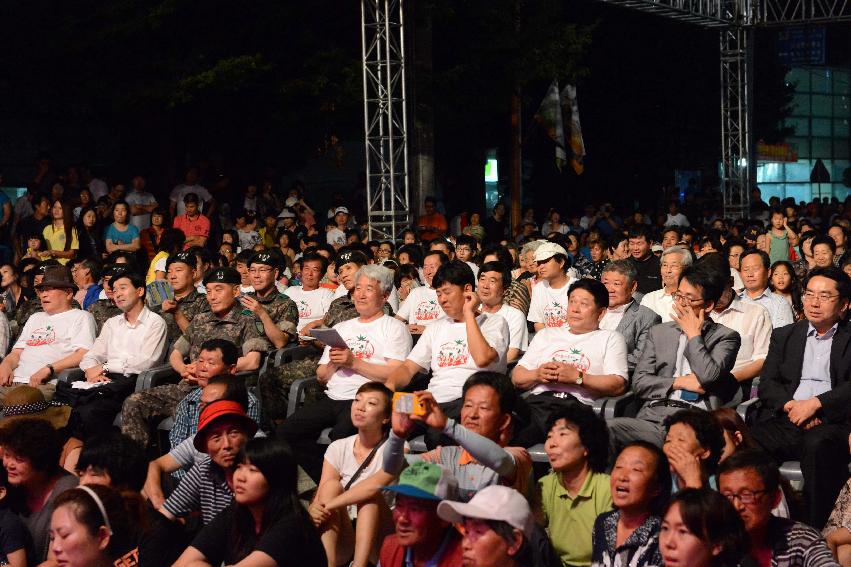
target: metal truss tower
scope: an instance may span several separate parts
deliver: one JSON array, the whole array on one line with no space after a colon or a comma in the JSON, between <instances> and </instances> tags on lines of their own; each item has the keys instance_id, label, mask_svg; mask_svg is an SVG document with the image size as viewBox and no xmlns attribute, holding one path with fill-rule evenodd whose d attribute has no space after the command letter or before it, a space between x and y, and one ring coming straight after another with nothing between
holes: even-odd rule
<instances>
[{"instance_id":1,"label":"metal truss tower","mask_svg":"<svg viewBox=\"0 0 851 567\"><path fill-rule=\"evenodd\" d=\"M750 112L753 100L752 67L750 63L752 56L752 35L754 27L838 22L851 20L851 0L600 0L608 3L718 30L720 34L720 61L722 169L721 175L725 217L740 218L748 213L750 186L755 169Z\"/></svg>"},{"instance_id":2,"label":"metal truss tower","mask_svg":"<svg viewBox=\"0 0 851 567\"><path fill-rule=\"evenodd\" d=\"M410 224L409 188L404 39L403 0L361 0L365 152L366 156L366 186L369 239L394 239L402 229Z\"/></svg>"}]
</instances>

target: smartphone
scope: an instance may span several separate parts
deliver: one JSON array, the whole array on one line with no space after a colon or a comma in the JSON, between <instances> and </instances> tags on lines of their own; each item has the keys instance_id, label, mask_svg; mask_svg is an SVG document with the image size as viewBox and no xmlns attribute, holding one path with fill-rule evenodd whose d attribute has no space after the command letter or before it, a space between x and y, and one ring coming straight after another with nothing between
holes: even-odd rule
<instances>
[{"instance_id":1,"label":"smartphone","mask_svg":"<svg viewBox=\"0 0 851 567\"><path fill-rule=\"evenodd\" d=\"M393 397L393 410L402 413L413 415L424 416L426 413L425 403L412 393L396 392Z\"/></svg>"}]
</instances>

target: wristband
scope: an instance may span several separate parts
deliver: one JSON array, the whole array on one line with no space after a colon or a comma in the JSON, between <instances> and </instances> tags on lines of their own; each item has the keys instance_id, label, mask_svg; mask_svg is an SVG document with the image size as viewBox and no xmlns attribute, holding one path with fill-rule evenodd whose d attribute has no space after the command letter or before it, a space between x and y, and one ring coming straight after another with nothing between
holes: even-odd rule
<instances>
[{"instance_id":1,"label":"wristband","mask_svg":"<svg viewBox=\"0 0 851 567\"><path fill-rule=\"evenodd\" d=\"M47 364L46 367L49 371L49 376L51 377L55 375L55 370L52 364Z\"/></svg>"}]
</instances>

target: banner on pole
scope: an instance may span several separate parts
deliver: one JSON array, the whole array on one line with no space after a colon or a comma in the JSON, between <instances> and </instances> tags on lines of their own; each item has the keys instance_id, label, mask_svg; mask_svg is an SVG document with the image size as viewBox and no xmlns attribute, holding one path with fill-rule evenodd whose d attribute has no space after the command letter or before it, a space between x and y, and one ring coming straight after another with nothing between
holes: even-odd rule
<instances>
[{"instance_id":1,"label":"banner on pole","mask_svg":"<svg viewBox=\"0 0 851 567\"><path fill-rule=\"evenodd\" d=\"M561 101L570 117L569 127L570 133L571 164L577 175L581 175L584 170L584 158L586 154L581 128L578 106L576 86L571 85L567 85L561 94Z\"/></svg>"}]
</instances>

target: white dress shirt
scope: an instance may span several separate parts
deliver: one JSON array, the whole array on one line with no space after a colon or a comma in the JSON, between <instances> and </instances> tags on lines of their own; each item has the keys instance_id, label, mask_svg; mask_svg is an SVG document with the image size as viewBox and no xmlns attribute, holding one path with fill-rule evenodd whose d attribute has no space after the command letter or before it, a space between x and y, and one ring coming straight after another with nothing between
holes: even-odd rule
<instances>
[{"instance_id":1,"label":"white dress shirt","mask_svg":"<svg viewBox=\"0 0 851 567\"><path fill-rule=\"evenodd\" d=\"M757 360L763 360L767 357L771 334L773 329L770 316L766 309L757 304L744 302L734 297L730 305L721 313L714 311L709 315L714 321L738 332L741 337L741 345L738 351L733 371Z\"/></svg>"},{"instance_id":2,"label":"white dress shirt","mask_svg":"<svg viewBox=\"0 0 851 567\"><path fill-rule=\"evenodd\" d=\"M618 307L613 308L609 307L599 324L599 328L603 329L615 331L620 323L626 311L634 301L630 299L630 301Z\"/></svg>"},{"instance_id":3,"label":"white dress shirt","mask_svg":"<svg viewBox=\"0 0 851 567\"><path fill-rule=\"evenodd\" d=\"M137 374L154 366L161 361L166 348L167 326L162 317L150 311L147 307L143 307L134 326L129 323L124 312L107 320L92 347L81 360L80 367L84 371L99 364L107 364L109 373L127 374Z\"/></svg>"},{"instance_id":4,"label":"white dress shirt","mask_svg":"<svg viewBox=\"0 0 851 567\"><path fill-rule=\"evenodd\" d=\"M744 302L758 304L765 308L768 312L772 322L773 328L777 328L794 323L794 316L790 303L780 296L773 294L769 289L765 289L761 294L756 297L751 297L746 290L740 295L740 299Z\"/></svg>"},{"instance_id":5,"label":"white dress shirt","mask_svg":"<svg viewBox=\"0 0 851 567\"><path fill-rule=\"evenodd\" d=\"M651 309L661 317L663 323L672 321L673 304L674 302L672 294L667 294L664 288L644 294L640 305Z\"/></svg>"}]
</instances>

